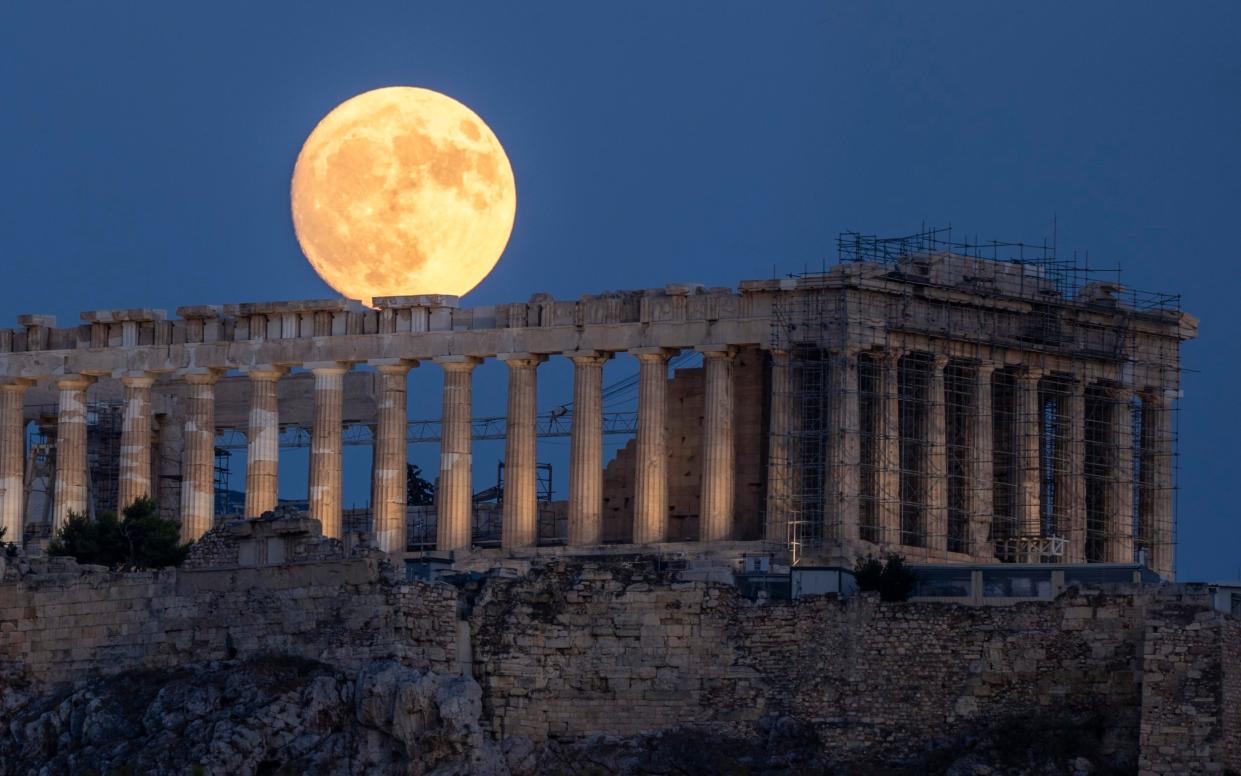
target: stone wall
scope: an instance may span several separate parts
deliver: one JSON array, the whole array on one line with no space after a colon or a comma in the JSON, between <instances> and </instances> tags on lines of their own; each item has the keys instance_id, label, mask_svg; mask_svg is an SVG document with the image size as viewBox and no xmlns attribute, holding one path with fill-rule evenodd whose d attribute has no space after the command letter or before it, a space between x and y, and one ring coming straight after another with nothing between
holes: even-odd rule
<instances>
[{"instance_id":1,"label":"stone wall","mask_svg":"<svg viewBox=\"0 0 1241 776\"><path fill-rule=\"evenodd\" d=\"M1118 767L1157 775L1237 768L1241 742L1241 623L1208 609L1201 593L1182 587L1108 592L1068 591L1055 601L990 607L919 603L883 604L868 596L777 601L745 599L732 587L656 570L649 558L556 559L523 576L462 577L458 585L399 582L378 558L121 575L58 562L0 586L0 663L17 675L0 673L0 709L8 682L62 683L101 674L278 653L322 661L348 671L382 659L443 674L471 670L484 691L482 725L498 742L521 736L535 742L580 742L596 734L625 737L688 726L750 739L773 720L791 720L837 762L908 762L949 741L980 735L1003 741L1005 730L1047 730L1062 736L1080 727L1096 729L1100 757Z\"/></svg>"},{"instance_id":2,"label":"stone wall","mask_svg":"<svg viewBox=\"0 0 1241 776\"><path fill-rule=\"evenodd\" d=\"M250 569L190 570L123 574L79 569L56 574L33 575L0 591L0 663L21 668L26 678L38 682L58 683L140 667L153 668L192 662L275 653L293 655L353 667L371 660L394 659L448 673L456 671L456 590L448 586L393 582L375 560L362 559Z\"/></svg>"},{"instance_id":3,"label":"stone wall","mask_svg":"<svg viewBox=\"0 0 1241 776\"><path fill-rule=\"evenodd\" d=\"M1207 772L1225 766L1240 768L1241 731L1237 726L1237 704L1241 699L1237 666L1241 651L1241 629L1235 620L1191 602L1169 602L1149 612L1144 637L1141 718L1141 771L1145 774L1175 774Z\"/></svg>"},{"instance_id":4,"label":"stone wall","mask_svg":"<svg viewBox=\"0 0 1241 776\"><path fill-rule=\"evenodd\" d=\"M742 731L770 714L810 721L825 746L843 757L910 756L935 736L1020 715L1073 713L1105 715L1126 732L1111 744L1130 760L1136 760L1142 608L1132 596L1070 595L1053 604L1025 604L1009 607L971 607L951 605L884 605L867 598L846 602L826 598L754 603L721 586L671 582L636 566L582 567L569 563L556 570L489 587L472 616L475 671L484 688L487 722L497 736L580 738L599 731L619 736L679 725L713 724Z\"/></svg>"}]
</instances>

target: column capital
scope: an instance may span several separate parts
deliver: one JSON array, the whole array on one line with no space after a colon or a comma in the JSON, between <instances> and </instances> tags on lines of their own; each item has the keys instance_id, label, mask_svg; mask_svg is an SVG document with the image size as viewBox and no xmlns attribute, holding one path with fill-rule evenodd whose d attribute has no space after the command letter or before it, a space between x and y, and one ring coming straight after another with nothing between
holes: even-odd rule
<instances>
[{"instance_id":1,"label":"column capital","mask_svg":"<svg viewBox=\"0 0 1241 776\"><path fill-rule=\"evenodd\" d=\"M1046 370L1040 366L1033 366L1027 365L1022 368L1018 375L1024 380L1037 382L1046 374Z\"/></svg>"},{"instance_id":2,"label":"column capital","mask_svg":"<svg viewBox=\"0 0 1241 776\"><path fill-rule=\"evenodd\" d=\"M176 376L187 383L195 385L211 385L217 382L220 376L219 370L211 369L187 369L176 372Z\"/></svg>"},{"instance_id":3,"label":"column capital","mask_svg":"<svg viewBox=\"0 0 1241 776\"><path fill-rule=\"evenodd\" d=\"M944 354L932 354L931 363L934 369L938 372L942 372L951 360L949 356Z\"/></svg>"},{"instance_id":4,"label":"column capital","mask_svg":"<svg viewBox=\"0 0 1241 776\"><path fill-rule=\"evenodd\" d=\"M602 365L613 357L613 353L602 351L582 350L580 351L566 351L562 354L568 358L576 365Z\"/></svg>"},{"instance_id":5,"label":"column capital","mask_svg":"<svg viewBox=\"0 0 1241 776\"><path fill-rule=\"evenodd\" d=\"M283 365L277 365L266 364L250 366L242 370L252 381L266 381L273 382L278 380L288 372L288 368Z\"/></svg>"},{"instance_id":6,"label":"column capital","mask_svg":"<svg viewBox=\"0 0 1241 776\"><path fill-rule=\"evenodd\" d=\"M373 367L378 372L382 374L393 374L398 375L407 374L410 370L419 366L420 362L414 359L389 358L391 359L371 359L366 362L367 365Z\"/></svg>"},{"instance_id":7,"label":"column capital","mask_svg":"<svg viewBox=\"0 0 1241 776\"><path fill-rule=\"evenodd\" d=\"M994 362L982 361L974 365L979 378L989 378L1002 366Z\"/></svg>"},{"instance_id":8,"label":"column capital","mask_svg":"<svg viewBox=\"0 0 1241 776\"><path fill-rule=\"evenodd\" d=\"M874 352L875 357L882 361L892 363L898 362L907 352L904 348L888 347Z\"/></svg>"},{"instance_id":9,"label":"column capital","mask_svg":"<svg viewBox=\"0 0 1241 776\"><path fill-rule=\"evenodd\" d=\"M456 355L445 355L436 357L432 360L447 372L471 372L483 359L474 356Z\"/></svg>"},{"instance_id":10,"label":"column capital","mask_svg":"<svg viewBox=\"0 0 1241 776\"><path fill-rule=\"evenodd\" d=\"M1179 397L1179 391L1175 389L1170 389L1153 386L1149 386L1138 391L1138 393L1144 404L1148 404L1160 407L1167 407Z\"/></svg>"},{"instance_id":11,"label":"column capital","mask_svg":"<svg viewBox=\"0 0 1241 776\"><path fill-rule=\"evenodd\" d=\"M526 352L517 352L515 353L503 353L497 354L497 358L508 365L510 369L519 368L533 368L546 361L548 357L544 354L538 354Z\"/></svg>"},{"instance_id":12,"label":"column capital","mask_svg":"<svg viewBox=\"0 0 1241 776\"><path fill-rule=\"evenodd\" d=\"M127 372L119 376L120 381L123 386L130 388L144 388L148 389L152 387L156 379L155 375L143 372Z\"/></svg>"},{"instance_id":13,"label":"column capital","mask_svg":"<svg viewBox=\"0 0 1241 776\"><path fill-rule=\"evenodd\" d=\"M643 347L631 349L629 352L642 363L652 363L665 362L676 353L680 350L660 347Z\"/></svg>"},{"instance_id":14,"label":"column capital","mask_svg":"<svg viewBox=\"0 0 1241 776\"><path fill-rule=\"evenodd\" d=\"M96 381L96 377L80 374L68 374L55 377L55 383L58 388L62 390L84 390Z\"/></svg>"},{"instance_id":15,"label":"column capital","mask_svg":"<svg viewBox=\"0 0 1241 776\"><path fill-rule=\"evenodd\" d=\"M0 391L22 393L29 387L35 383L35 379L19 377L12 377L8 378L0 378Z\"/></svg>"},{"instance_id":16,"label":"column capital","mask_svg":"<svg viewBox=\"0 0 1241 776\"><path fill-rule=\"evenodd\" d=\"M343 361L323 361L319 362L305 362L302 367L317 375L322 374L326 375L339 374L343 374L349 371L352 367L352 363Z\"/></svg>"},{"instance_id":17,"label":"column capital","mask_svg":"<svg viewBox=\"0 0 1241 776\"><path fill-rule=\"evenodd\" d=\"M1135 392L1134 388L1130 386L1117 384L1110 384L1101 386L1108 397L1117 400L1127 400L1133 396Z\"/></svg>"},{"instance_id":18,"label":"column capital","mask_svg":"<svg viewBox=\"0 0 1241 776\"><path fill-rule=\"evenodd\" d=\"M829 346L826 350L831 357L837 357L856 358L863 348L852 345L839 345L837 346Z\"/></svg>"},{"instance_id":19,"label":"column capital","mask_svg":"<svg viewBox=\"0 0 1241 776\"><path fill-rule=\"evenodd\" d=\"M738 353L738 348L734 346L720 345L705 345L694 348L703 356L704 360L717 360L730 363L734 360Z\"/></svg>"}]
</instances>

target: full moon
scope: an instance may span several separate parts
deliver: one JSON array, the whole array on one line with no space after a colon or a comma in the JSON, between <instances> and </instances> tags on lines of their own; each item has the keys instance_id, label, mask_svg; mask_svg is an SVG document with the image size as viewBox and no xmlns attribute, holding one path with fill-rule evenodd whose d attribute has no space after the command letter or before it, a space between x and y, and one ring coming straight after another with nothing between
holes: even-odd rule
<instances>
[{"instance_id":1,"label":"full moon","mask_svg":"<svg viewBox=\"0 0 1241 776\"><path fill-rule=\"evenodd\" d=\"M392 87L365 92L340 104L319 122L304 144L296 161L291 188L292 215L297 238L308 260L322 279L344 296L371 304L374 297L425 294L464 295L482 281L498 262L511 234L516 208L515 182L510 163L497 137L476 113L450 97L424 88Z\"/></svg>"}]
</instances>

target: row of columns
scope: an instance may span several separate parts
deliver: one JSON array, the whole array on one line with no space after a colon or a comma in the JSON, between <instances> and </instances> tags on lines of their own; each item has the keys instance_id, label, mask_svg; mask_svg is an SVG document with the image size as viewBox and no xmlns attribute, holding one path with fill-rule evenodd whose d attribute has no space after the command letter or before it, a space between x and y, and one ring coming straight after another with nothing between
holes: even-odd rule
<instances>
[{"instance_id":1,"label":"row of columns","mask_svg":"<svg viewBox=\"0 0 1241 776\"><path fill-rule=\"evenodd\" d=\"M844 542L859 538L861 488L858 349L837 349L829 352L828 430L824 510L828 537ZM900 393L900 351L890 350L868 354L877 360L879 379L873 439L876 493L875 514L877 542L892 545L902 544ZM976 365L968 389L972 417L966 426L966 532L970 555L990 555L989 535L994 512L994 446L992 383L997 364L982 363ZM1147 411L1142 448L1144 480L1142 514L1167 516L1143 525L1143 543L1152 548L1151 568L1171 573L1172 427L1166 397L1143 395ZM949 357L935 354L928 359L925 435L920 466L926 491L921 494L927 549L942 552L948 551L947 392L945 378ZM1042 534L1041 434L1039 384L1046 372L1028 367L1015 374L1015 520L1018 535L1035 538ZM771 398L767 506L767 539L789 541L789 526L778 518L791 513L796 484L788 467L793 467L794 410L789 400L794 393L791 354L779 349L772 351ZM1103 558L1113 563L1133 561L1133 444L1129 402L1131 389L1110 386L1107 450L1112 451L1106 497L1108 520ZM1067 528L1066 563L1086 561L1085 382L1070 379L1063 403L1065 423L1055 484L1059 516Z\"/></svg>"}]
</instances>

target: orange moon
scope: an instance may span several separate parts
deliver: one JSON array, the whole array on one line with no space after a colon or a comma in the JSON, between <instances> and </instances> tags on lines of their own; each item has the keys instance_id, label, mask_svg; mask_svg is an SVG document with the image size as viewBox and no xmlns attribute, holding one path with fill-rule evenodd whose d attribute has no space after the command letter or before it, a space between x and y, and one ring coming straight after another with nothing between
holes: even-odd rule
<instances>
[{"instance_id":1,"label":"orange moon","mask_svg":"<svg viewBox=\"0 0 1241 776\"><path fill-rule=\"evenodd\" d=\"M366 92L343 102L320 121L305 142L296 161L291 188L292 217L298 241L318 276L343 295L370 305L374 297L427 294L464 295L484 279L498 261L510 238L516 210L515 183L511 165L496 135L473 111L450 97L421 87L389 87Z\"/></svg>"}]
</instances>

